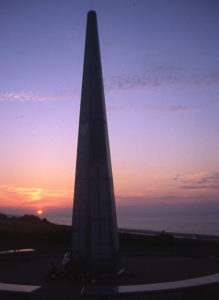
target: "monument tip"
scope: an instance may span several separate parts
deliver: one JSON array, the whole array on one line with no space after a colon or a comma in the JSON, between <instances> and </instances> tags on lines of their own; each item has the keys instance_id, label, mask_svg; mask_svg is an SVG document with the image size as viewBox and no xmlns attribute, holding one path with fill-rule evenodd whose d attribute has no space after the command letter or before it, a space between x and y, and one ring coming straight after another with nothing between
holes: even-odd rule
<instances>
[{"instance_id":1,"label":"monument tip","mask_svg":"<svg viewBox=\"0 0 219 300\"><path fill-rule=\"evenodd\" d=\"M91 16L96 17L96 11L95 10L92 10L88 11L88 12L87 16L89 17L93 17Z\"/></svg>"}]
</instances>

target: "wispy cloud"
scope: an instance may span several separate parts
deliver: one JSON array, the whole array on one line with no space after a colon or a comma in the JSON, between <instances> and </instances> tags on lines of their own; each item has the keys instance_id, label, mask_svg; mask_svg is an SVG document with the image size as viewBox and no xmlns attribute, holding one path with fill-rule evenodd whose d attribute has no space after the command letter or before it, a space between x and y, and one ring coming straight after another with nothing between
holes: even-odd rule
<instances>
[{"instance_id":1,"label":"wispy cloud","mask_svg":"<svg viewBox=\"0 0 219 300\"><path fill-rule=\"evenodd\" d=\"M215 190L219 189L219 172L210 173L206 172L200 172L200 173L188 175L188 176L184 178L178 177L177 181L181 184L180 188L186 190Z\"/></svg>"},{"instance_id":2,"label":"wispy cloud","mask_svg":"<svg viewBox=\"0 0 219 300\"><path fill-rule=\"evenodd\" d=\"M217 185L205 185L207 184L203 185L203 184L201 185L186 185L181 187L181 188L191 190L201 190L206 189L204 190L209 189L207 190L212 189L219 189L219 184Z\"/></svg>"},{"instance_id":3,"label":"wispy cloud","mask_svg":"<svg viewBox=\"0 0 219 300\"><path fill-rule=\"evenodd\" d=\"M177 105L159 106L138 105L135 104L129 104L125 105L113 107L114 106L108 106L108 110L111 111L122 111L129 110L136 111L140 111L144 110L144 111L163 112L176 113L195 112L200 111L200 109L193 107L189 107Z\"/></svg>"},{"instance_id":4,"label":"wispy cloud","mask_svg":"<svg viewBox=\"0 0 219 300\"><path fill-rule=\"evenodd\" d=\"M9 92L1 93L0 96L0 102L7 102L5 101L14 102L22 102L20 103L32 101L35 102L40 102L44 101L44 98L42 96L36 95L31 91L16 92L12 91L7 91Z\"/></svg>"},{"instance_id":5,"label":"wispy cloud","mask_svg":"<svg viewBox=\"0 0 219 300\"><path fill-rule=\"evenodd\" d=\"M113 76L109 78L105 78L104 81L106 90L107 89L114 89L125 90L137 88L143 88L146 86L151 86L156 87L162 84L160 80L161 79L151 77L150 75L145 75L141 74L143 75L131 75L133 76L123 75Z\"/></svg>"},{"instance_id":6,"label":"wispy cloud","mask_svg":"<svg viewBox=\"0 0 219 300\"><path fill-rule=\"evenodd\" d=\"M169 67L157 68L155 67L145 73L133 75L121 75L113 76L104 79L106 89L112 90L114 89L121 90L125 90L143 88L147 87L152 88L156 88L160 86L177 86L189 89L208 88L214 86L219 86L219 70L214 70L210 72L202 72L194 71L193 73L187 72L173 68Z\"/></svg>"},{"instance_id":7,"label":"wispy cloud","mask_svg":"<svg viewBox=\"0 0 219 300\"><path fill-rule=\"evenodd\" d=\"M33 102L39 102L44 103L56 101L62 101L70 99L75 99L80 100L80 92L76 89L71 91L69 90L62 91L58 91L54 93L42 95L35 94L33 91L29 91L17 92L13 91L2 93L0 93L0 102L16 102L20 103ZM108 111L126 111L124 110L140 111L144 110L145 111L164 112L175 113L179 113L199 111L199 109L194 107L188 107L179 105L157 106L142 105L130 104L126 104L128 105L114 106L116 107L110 106L107 107Z\"/></svg>"},{"instance_id":8,"label":"wispy cloud","mask_svg":"<svg viewBox=\"0 0 219 300\"><path fill-rule=\"evenodd\" d=\"M146 195L140 196L134 195L130 197L124 196L117 196L116 199L117 207L120 211L127 212L128 209L131 214L138 210L138 215L148 213L152 210L156 213L165 213L165 211L172 212L177 209L179 209L179 213L183 211L180 209L187 208L192 208L196 213L204 208L205 212L212 210L213 212L216 207L218 212L219 205L218 198L214 195L198 195L198 196L194 194L186 195L181 196L176 194L174 195L167 195L156 197L151 197ZM190 209L187 211L191 213Z\"/></svg>"},{"instance_id":9,"label":"wispy cloud","mask_svg":"<svg viewBox=\"0 0 219 300\"><path fill-rule=\"evenodd\" d=\"M26 91L20 92L10 91L2 93L0 93L0 102L18 102L22 103L29 102L46 102L57 101L61 101L74 98L77 97L78 99L79 95L79 93L76 89L72 91L69 91L69 90L54 92L55 93L41 95L37 94L32 91Z\"/></svg>"}]
</instances>

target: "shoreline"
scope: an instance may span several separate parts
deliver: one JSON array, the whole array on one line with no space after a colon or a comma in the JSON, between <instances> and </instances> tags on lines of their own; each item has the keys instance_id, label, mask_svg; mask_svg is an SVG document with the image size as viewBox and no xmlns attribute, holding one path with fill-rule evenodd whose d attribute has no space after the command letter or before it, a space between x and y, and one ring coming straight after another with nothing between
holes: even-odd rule
<instances>
[{"instance_id":1,"label":"shoreline","mask_svg":"<svg viewBox=\"0 0 219 300\"><path fill-rule=\"evenodd\" d=\"M10 217L0 213L0 238L2 242L0 248L5 248L7 244L14 248L17 245L23 245L28 248L38 244L41 245L47 245L56 243L60 245L65 245L69 247L71 239L72 226L53 223L44 218L42 220L40 217L32 215L27 215L19 217ZM141 244L154 245L162 247L172 246L177 247L185 245L189 247L198 247L196 246L205 247L207 246L212 247L214 243L216 247L219 248L219 236L217 235L200 234L192 233L183 233L164 231L150 230L146 229L118 228L119 236L121 243L130 244L134 241Z\"/></svg>"},{"instance_id":2,"label":"shoreline","mask_svg":"<svg viewBox=\"0 0 219 300\"><path fill-rule=\"evenodd\" d=\"M126 233L138 235L153 236L164 234L173 236L174 238L185 239L199 240L206 241L219 241L219 235L209 235L205 234L187 233L182 233L162 231L156 231L144 229L139 229L123 228L119 228L118 231L120 233Z\"/></svg>"}]
</instances>

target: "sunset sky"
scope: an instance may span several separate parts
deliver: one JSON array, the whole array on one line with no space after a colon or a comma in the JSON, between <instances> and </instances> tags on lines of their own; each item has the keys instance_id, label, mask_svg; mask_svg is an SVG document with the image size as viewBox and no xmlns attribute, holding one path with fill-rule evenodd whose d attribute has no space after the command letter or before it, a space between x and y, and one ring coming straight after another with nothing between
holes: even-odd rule
<instances>
[{"instance_id":1,"label":"sunset sky","mask_svg":"<svg viewBox=\"0 0 219 300\"><path fill-rule=\"evenodd\" d=\"M77 1L71 0L1 0L0 5L0 101L0 211L7 213L35 213L41 209L46 217L65 215L71 223L71 211L73 199L75 167L85 33L87 12L92 8L97 12L110 142L116 201L118 212L118 218L133 212L168 211L219 212L219 37L219 0L110 0Z\"/></svg>"}]
</instances>

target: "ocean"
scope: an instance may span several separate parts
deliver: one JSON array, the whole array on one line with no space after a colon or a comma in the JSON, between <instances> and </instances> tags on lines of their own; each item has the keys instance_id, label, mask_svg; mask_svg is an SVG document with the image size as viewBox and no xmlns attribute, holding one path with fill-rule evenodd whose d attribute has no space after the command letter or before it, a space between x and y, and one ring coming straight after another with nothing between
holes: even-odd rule
<instances>
[{"instance_id":1,"label":"ocean","mask_svg":"<svg viewBox=\"0 0 219 300\"><path fill-rule=\"evenodd\" d=\"M158 214L149 214L142 217L137 216L139 215L127 216L118 216L118 227L121 228L140 230L149 230L156 231L160 232L164 230L165 232L184 233L202 235L200 234L209 235L219 235L219 215L217 214L169 214L164 215ZM56 217L49 216L48 220L55 223L60 224L71 225L71 216L61 216L54 216Z\"/></svg>"}]
</instances>

